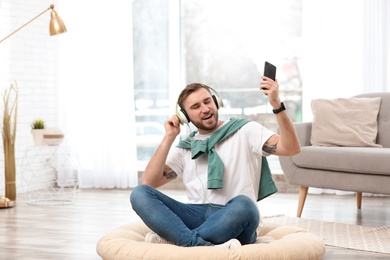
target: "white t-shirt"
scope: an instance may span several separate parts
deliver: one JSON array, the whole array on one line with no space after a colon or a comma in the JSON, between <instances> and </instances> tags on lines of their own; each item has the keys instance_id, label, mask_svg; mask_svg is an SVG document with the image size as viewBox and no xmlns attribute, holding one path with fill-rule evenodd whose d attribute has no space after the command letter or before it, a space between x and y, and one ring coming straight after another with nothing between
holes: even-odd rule
<instances>
[{"instance_id":1,"label":"white t-shirt","mask_svg":"<svg viewBox=\"0 0 390 260\"><path fill-rule=\"evenodd\" d=\"M248 196L256 203L258 194L262 160L262 156L267 154L262 153L262 147L267 140L275 133L256 122L251 121L242 126L238 131L214 146L215 151L224 163L223 188L219 189L207 189L208 165L207 153L195 160L191 159L191 149L185 149L174 147L169 152L166 163L177 175L182 175L184 184L186 188L186 193L190 203L208 203L224 205L232 198L240 194ZM217 130L228 122L228 120L212 133L206 135L196 134L193 139L202 140L207 139Z\"/></svg>"}]
</instances>

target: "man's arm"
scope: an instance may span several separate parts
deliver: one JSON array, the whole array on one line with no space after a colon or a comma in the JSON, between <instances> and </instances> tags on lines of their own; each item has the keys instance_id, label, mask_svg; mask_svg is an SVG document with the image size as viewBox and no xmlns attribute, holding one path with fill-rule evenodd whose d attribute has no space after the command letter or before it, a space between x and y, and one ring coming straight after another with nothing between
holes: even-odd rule
<instances>
[{"instance_id":1,"label":"man's arm","mask_svg":"<svg viewBox=\"0 0 390 260\"><path fill-rule=\"evenodd\" d=\"M165 165L168 154L171 147L176 137L180 132L180 125L176 116L173 116L165 122L166 133L162 141L153 155L146 167L143 177L143 184L147 184L156 188L161 186L165 184L174 179L177 174L172 171L169 167Z\"/></svg>"},{"instance_id":2,"label":"man's arm","mask_svg":"<svg viewBox=\"0 0 390 260\"><path fill-rule=\"evenodd\" d=\"M285 110L280 112L275 115L277 119L280 135L276 134L270 137L265 143L262 149L267 153L282 156L291 156L300 153L300 144L296 132L295 128L292 122L288 116ZM278 80L274 81L266 77L262 77L263 80L260 84L260 89L264 89L264 94L268 96L269 101L271 105L274 109L278 109L282 106L279 97L279 86L277 81Z\"/></svg>"},{"instance_id":3,"label":"man's arm","mask_svg":"<svg viewBox=\"0 0 390 260\"><path fill-rule=\"evenodd\" d=\"M293 124L285 111L282 111L276 115L278 123L280 135L276 134L271 136L265 143L262 149L267 153L276 155L281 156L291 156L300 153L300 144L296 132L295 128Z\"/></svg>"}]
</instances>

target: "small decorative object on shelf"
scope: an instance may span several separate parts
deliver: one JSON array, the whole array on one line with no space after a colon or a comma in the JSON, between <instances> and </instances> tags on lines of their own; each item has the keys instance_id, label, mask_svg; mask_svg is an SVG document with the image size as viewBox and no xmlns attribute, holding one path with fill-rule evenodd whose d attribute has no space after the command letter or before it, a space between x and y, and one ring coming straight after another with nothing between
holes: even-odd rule
<instances>
[{"instance_id":1,"label":"small decorative object on shelf","mask_svg":"<svg viewBox=\"0 0 390 260\"><path fill-rule=\"evenodd\" d=\"M43 143L43 135L45 131L45 124L44 120L40 119L35 119L31 124L31 132L33 136L34 144L37 145L42 145Z\"/></svg>"},{"instance_id":2,"label":"small decorative object on shelf","mask_svg":"<svg viewBox=\"0 0 390 260\"><path fill-rule=\"evenodd\" d=\"M56 128L47 128L44 133L43 136L43 144L46 145L50 145L57 146L61 144L64 138L64 134L63 133L60 129Z\"/></svg>"}]
</instances>

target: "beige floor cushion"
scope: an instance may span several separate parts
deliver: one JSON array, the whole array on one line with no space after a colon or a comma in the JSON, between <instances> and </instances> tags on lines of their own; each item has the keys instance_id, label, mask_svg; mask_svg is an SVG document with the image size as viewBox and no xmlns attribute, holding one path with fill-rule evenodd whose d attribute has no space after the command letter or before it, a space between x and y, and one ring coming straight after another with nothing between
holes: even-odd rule
<instances>
[{"instance_id":1,"label":"beige floor cushion","mask_svg":"<svg viewBox=\"0 0 390 260\"><path fill-rule=\"evenodd\" d=\"M290 260L318 259L322 259L325 253L325 245L317 236L298 227L282 226L276 227L265 224L258 232L258 238L255 244L246 245L239 248L230 250L225 248L213 247L183 247L167 244L154 244L144 242L145 235L151 230L142 222L140 221L125 225L115 229L101 238L98 242L97 247L97 253L105 260L139 259L156 260L180 260L199 259L210 260L245 259L249 260L262 259L279 259Z\"/></svg>"}]
</instances>

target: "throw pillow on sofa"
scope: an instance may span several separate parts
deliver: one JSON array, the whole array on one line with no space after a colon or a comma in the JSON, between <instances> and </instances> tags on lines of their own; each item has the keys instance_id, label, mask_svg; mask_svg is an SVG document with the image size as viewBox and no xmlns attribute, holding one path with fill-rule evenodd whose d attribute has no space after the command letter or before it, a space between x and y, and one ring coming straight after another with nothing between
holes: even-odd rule
<instances>
[{"instance_id":1,"label":"throw pillow on sofa","mask_svg":"<svg viewBox=\"0 0 390 260\"><path fill-rule=\"evenodd\" d=\"M383 147L380 145L376 144L377 130L377 118L381 101L381 97L371 98L360 98L355 97L351 98L323 99L316 99L311 102L313 116L311 142L312 146L338 146L361 147Z\"/></svg>"}]
</instances>

